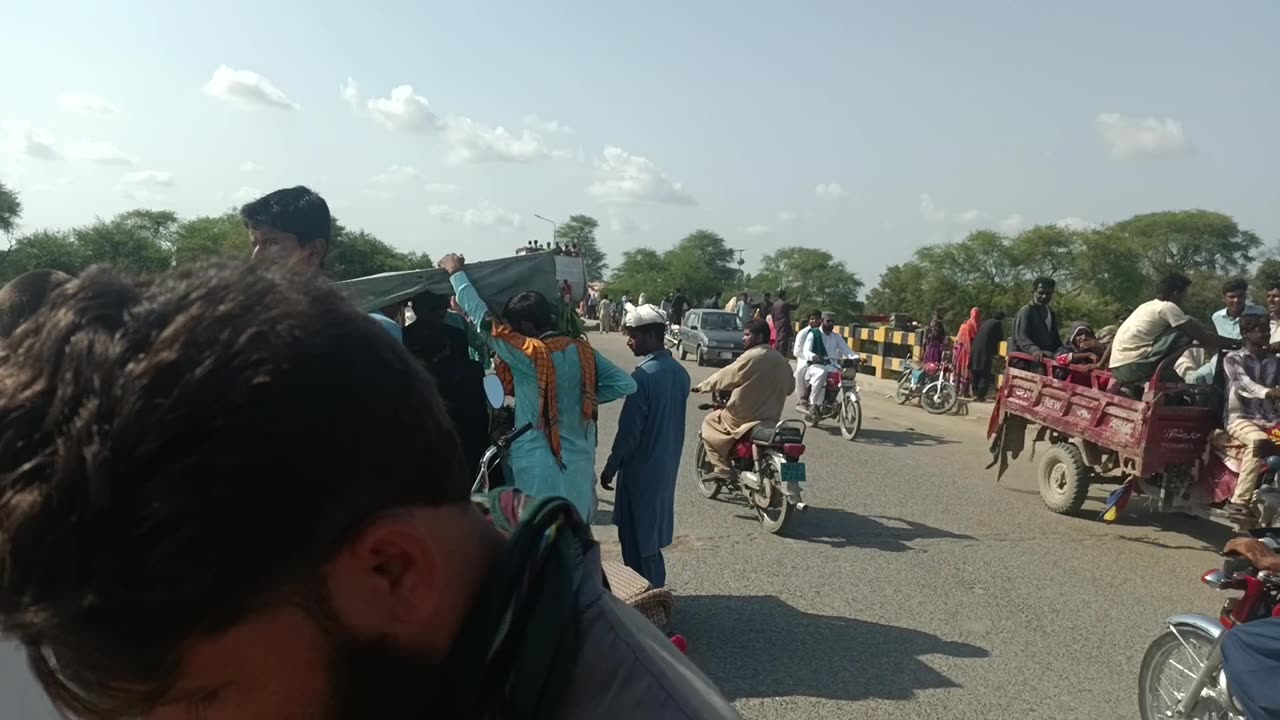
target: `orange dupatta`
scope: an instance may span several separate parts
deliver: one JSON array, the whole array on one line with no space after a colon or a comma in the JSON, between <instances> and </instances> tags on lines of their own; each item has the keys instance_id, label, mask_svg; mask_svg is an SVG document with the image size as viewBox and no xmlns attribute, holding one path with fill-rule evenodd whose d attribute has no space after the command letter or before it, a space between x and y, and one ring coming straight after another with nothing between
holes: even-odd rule
<instances>
[{"instance_id":1,"label":"orange dupatta","mask_svg":"<svg viewBox=\"0 0 1280 720\"><path fill-rule=\"evenodd\" d=\"M494 323L493 336L508 344L530 360L534 366L540 395L540 406L538 410L539 428L543 430L558 464L563 468L559 427L559 409L556 401L557 385L556 376L551 354L566 349L571 344L576 344L582 373L583 419L589 421L593 420L596 407L596 369L594 351L585 340L577 340L562 336L554 336L543 339L530 338L517 333L509 325ZM510 366L499 358L495 358L495 373L503 383L504 391L514 397L514 377Z\"/></svg>"}]
</instances>

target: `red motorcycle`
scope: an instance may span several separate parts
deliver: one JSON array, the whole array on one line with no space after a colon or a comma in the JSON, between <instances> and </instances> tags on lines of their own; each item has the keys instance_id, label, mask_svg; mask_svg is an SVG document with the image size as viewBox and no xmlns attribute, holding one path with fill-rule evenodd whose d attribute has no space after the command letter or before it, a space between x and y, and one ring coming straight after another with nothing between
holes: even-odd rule
<instances>
[{"instance_id":1,"label":"red motorcycle","mask_svg":"<svg viewBox=\"0 0 1280 720\"><path fill-rule=\"evenodd\" d=\"M1193 718L1209 720L1247 720L1245 713L1235 704L1224 672L1220 644L1223 633L1238 624L1280 616L1280 575L1256 570L1246 558L1233 554L1225 557L1222 568L1209 570L1200 578L1203 583L1214 589L1243 591L1243 595L1227 598L1217 618L1196 614L1177 615L1166 620L1167 630L1153 641L1144 655L1139 676L1139 703L1142 720L1156 720L1160 718ZM1252 535L1276 549L1280 548L1280 529L1268 528L1251 531Z\"/></svg>"},{"instance_id":2,"label":"red motorcycle","mask_svg":"<svg viewBox=\"0 0 1280 720\"><path fill-rule=\"evenodd\" d=\"M949 351L944 354L941 362L930 362L919 365L913 360L906 360L899 379L895 397L896 402L901 405L919 397L921 406L930 414L946 414L954 411L959 402L959 392L955 378L955 370Z\"/></svg>"}]
</instances>

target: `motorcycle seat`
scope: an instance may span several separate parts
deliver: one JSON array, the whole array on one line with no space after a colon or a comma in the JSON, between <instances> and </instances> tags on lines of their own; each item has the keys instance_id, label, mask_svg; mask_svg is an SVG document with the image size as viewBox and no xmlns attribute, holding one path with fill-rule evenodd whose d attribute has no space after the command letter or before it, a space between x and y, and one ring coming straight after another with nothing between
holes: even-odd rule
<instances>
[{"instance_id":1,"label":"motorcycle seat","mask_svg":"<svg viewBox=\"0 0 1280 720\"><path fill-rule=\"evenodd\" d=\"M798 443L803 441L803 433L799 427L788 425L777 429L776 440L774 426L762 423L754 427L750 435L751 441L758 444L768 444L772 441L779 444L788 443Z\"/></svg>"}]
</instances>

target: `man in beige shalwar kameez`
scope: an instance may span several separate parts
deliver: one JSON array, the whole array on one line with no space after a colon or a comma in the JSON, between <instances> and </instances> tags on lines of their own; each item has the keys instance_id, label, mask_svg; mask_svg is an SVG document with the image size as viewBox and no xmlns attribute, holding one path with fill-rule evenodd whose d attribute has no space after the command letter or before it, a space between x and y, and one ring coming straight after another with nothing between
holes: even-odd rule
<instances>
[{"instance_id":1,"label":"man in beige shalwar kameez","mask_svg":"<svg viewBox=\"0 0 1280 720\"><path fill-rule=\"evenodd\" d=\"M775 423L780 419L786 399L792 393L795 383L790 362L769 345L770 328L764 320L748 320L744 327L744 342L746 350L734 363L720 370L694 388L695 392L715 392L732 391L726 407L709 413L702 423L701 436L708 449L708 458L719 472L727 472L729 466L727 458L736 440L748 434L757 423L764 421Z\"/></svg>"}]
</instances>

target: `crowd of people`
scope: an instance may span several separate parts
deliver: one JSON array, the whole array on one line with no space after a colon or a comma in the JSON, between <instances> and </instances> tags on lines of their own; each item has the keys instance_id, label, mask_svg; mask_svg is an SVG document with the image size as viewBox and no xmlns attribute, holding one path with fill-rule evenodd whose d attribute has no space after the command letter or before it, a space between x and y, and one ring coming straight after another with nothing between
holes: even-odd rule
<instances>
[{"instance_id":1,"label":"crowd of people","mask_svg":"<svg viewBox=\"0 0 1280 720\"><path fill-rule=\"evenodd\" d=\"M414 297L416 321L406 325L404 307L386 307L371 319L323 276L333 226L326 201L304 187L271 192L241 209L252 263L216 262L138 279L101 266L72 278L49 272L24 275L0 290L0 633L24 646L35 676L56 706L69 717L394 718L446 717L737 718L732 706L653 624L609 593L587 521L593 512L595 420L597 404L623 398L628 432L615 441L600 483L617 483L619 531L628 561L661 582L663 569L654 549L670 542L668 493L648 491L657 475L672 484L681 435L673 420L687 375L659 349L663 325L644 312L629 313L626 324L641 366L627 374L579 340L552 331L549 300L524 292L496 311L479 300L458 254L441 259L457 298ZM469 328L515 400L515 414L536 427L511 449L513 485L475 499L470 493L473 454L465 408L483 406Z\"/></svg>"}]
</instances>

